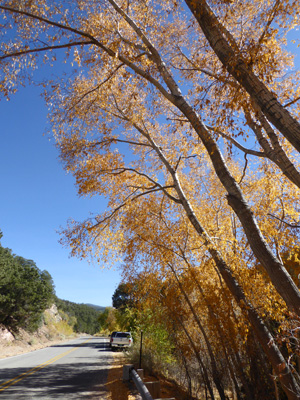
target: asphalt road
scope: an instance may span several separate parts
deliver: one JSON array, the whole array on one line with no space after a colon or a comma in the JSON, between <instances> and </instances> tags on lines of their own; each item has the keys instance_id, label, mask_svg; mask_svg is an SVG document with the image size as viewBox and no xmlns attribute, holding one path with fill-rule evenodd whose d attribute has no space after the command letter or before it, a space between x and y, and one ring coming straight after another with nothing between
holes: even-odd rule
<instances>
[{"instance_id":1,"label":"asphalt road","mask_svg":"<svg viewBox=\"0 0 300 400\"><path fill-rule=\"evenodd\" d=\"M81 338L25 354L0 360L0 399L13 400L17 400L41 399L45 400L52 399L97 399L106 400L108 392L105 386L108 370L113 361L113 354L108 345L108 339L104 338Z\"/></svg>"}]
</instances>

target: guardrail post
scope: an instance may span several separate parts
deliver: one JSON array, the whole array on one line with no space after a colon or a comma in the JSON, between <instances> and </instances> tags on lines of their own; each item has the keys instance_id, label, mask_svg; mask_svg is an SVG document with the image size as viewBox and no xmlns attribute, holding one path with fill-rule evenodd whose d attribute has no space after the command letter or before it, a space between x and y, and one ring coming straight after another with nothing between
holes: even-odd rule
<instances>
[{"instance_id":1,"label":"guardrail post","mask_svg":"<svg viewBox=\"0 0 300 400\"><path fill-rule=\"evenodd\" d=\"M154 400L160 397L160 390L161 388L160 381L154 381L150 382L145 382L145 386L146 386L150 393Z\"/></svg>"},{"instance_id":2,"label":"guardrail post","mask_svg":"<svg viewBox=\"0 0 300 400\"><path fill-rule=\"evenodd\" d=\"M142 369L137 369L137 373L140 377L142 380L144 377L144 370Z\"/></svg>"},{"instance_id":3,"label":"guardrail post","mask_svg":"<svg viewBox=\"0 0 300 400\"><path fill-rule=\"evenodd\" d=\"M132 364L126 364L128 365L123 365L123 381L129 381L130 379L130 371L133 369L134 365Z\"/></svg>"}]
</instances>

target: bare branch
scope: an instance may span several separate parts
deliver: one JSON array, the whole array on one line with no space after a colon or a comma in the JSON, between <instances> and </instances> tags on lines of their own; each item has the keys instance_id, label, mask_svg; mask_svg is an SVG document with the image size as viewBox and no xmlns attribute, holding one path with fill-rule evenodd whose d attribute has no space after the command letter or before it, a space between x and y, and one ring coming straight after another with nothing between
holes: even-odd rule
<instances>
[{"instance_id":1,"label":"bare branch","mask_svg":"<svg viewBox=\"0 0 300 400\"><path fill-rule=\"evenodd\" d=\"M153 147L150 144L146 143L130 141L131 140L124 140L116 138L111 138L113 139L107 139L104 141L94 143L93 145L100 145L105 144L105 142L111 143L114 142L124 143L133 145L138 146Z\"/></svg>"},{"instance_id":2,"label":"bare branch","mask_svg":"<svg viewBox=\"0 0 300 400\"><path fill-rule=\"evenodd\" d=\"M300 96L291 101L285 104L284 107L287 107L295 103L300 100Z\"/></svg>"},{"instance_id":3,"label":"bare branch","mask_svg":"<svg viewBox=\"0 0 300 400\"><path fill-rule=\"evenodd\" d=\"M190 125L190 121L184 118L165 118L168 120L172 121L176 121L185 123L189 123Z\"/></svg>"},{"instance_id":4,"label":"bare branch","mask_svg":"<svg viewBox=\"0 0 300 400\"><path fill-rule=\"evenodd\" d=\"M261 43L262 45L263 40L266 35L271 24L276 16L276 14L278 7L280 4L280 0L276 0L275 4L274 5L269 18L261 35L258 40L255 51L254 58L256 57L260 49ZM253 62L255 61L254 59Z\"/></svg>"},{"instance_id":5,"label":"bare branch","mask_svg":"<svg viewBox=\"0 0 300 400\"><path fill-rule=\"evenodd\" d=\"M144 196L145 195L159 191L163 191L165 194L165 189L169 188L173 188L175 186L163 186L165 187L160 186L162 187L158 187L156 188L150 189L142 193L140 193L130 200L133 201L140 197ZM169 194L168 197L170 197ZM173 200L176 201L176 200L177 199ZM179 202L178 200L177 202Z\"/></svg>"},{"instance_id":6,"label":"bare branch","mask_svg":"<svg viewBox=\"0 0 300 400\"><path fill-rule=\"evenodd\" d=\"M122 63L116 67L109 75L108 77L94 88L84 93L75 104L66 111L66 114L70 111L77 105L87 96L92 93L96 91L103 85L110 80L119 69L123 66L124 66L124 63Z\"/></svg>"},{"instance_id":7,"label":"bare branch","mask_svg":"<svg viewBox=\"0 0 300 400\"><path fill-rule=\"evenodd\" d=\"M176 172L178 168L181 160L182 159L181 155L178 160L174 169Z\"/></svg>"},{"instance_id":8,"label":"bare branch","mask_svg":"<svg viewBox=\"0 0 300 400\"><path fill-rule=\"evenodd\" d=\"M181 201L170 194L166 189L175 187L173 185L163 186L159 183L157 182L148 175L137 170L132 168L128 168L124 167L125 168L119 168L108 170L102 170L98 172L114 175L120 175L126 172L132 172L149 180L154 186L160 188L156 190L160 190L162 191L173 201L181 205Z\"/></svg>"},{"instance_id":9,"label":"bare branch","mask_svg":"<svg viewBox=\"0 0 300 400\"><path fill-rule=\"evenodd\" d=\"M97 223L92 226L86 229L90 230L88 231L92 230L102 224L107 221L110 221L115 214L122 208L127 204L125 203L123 203L117 207L109 214L104 218L99 221L97 221ZM108 223L106 223L102 229L103 231L108 225Z\"/></svg>"},{"instance_id":10,"label":"bare branch","mask_svg":"<svg viewBox=\"0 0 300 400\"><path fill-rule=\"evenodd\" d=\"M270 216L271 216L271 217L276 219L281 222L292 228L296 228L299 229L300 227L300 225L297 225L289 223L278 217L270 213L266 214Z\"/></svg>"},{"instance_id":11,"label":"bare branch","mask_svg":"<svg viewBox=\"0 0 300 400\"><path fill-rule=\"evenodd\" d=\"M48 25L57 27L61 29L69 31L81 36L88 38L95 44L100 44L91 34L63 24L58 22L53 21L38 15L25 11L16 9L12 7L6 6L1 6L0 4L0 9L10 12L14 14L20 14L39 21L43 22Z\"/></svg>"},{"instance_id":12,"label":"bare branch","mask_svg":"<svg viewBox=\"0 0 300 400\"><path fill-rule=\"evenodd\" d=\"M146 55L149 57L151 57L151 54L147 52L145 47L139 44L137 44L123 37L121 33L120 33L118 29L116 32L120 37L123 42L138 50L144 52L141 54Z\"/></svg>"},{"instance_id":13,"label":"bare branch","mask_svg":"<svg viewBox=\"0 0 300 400\"><path fill-rule=\"evenodd\" d=\"M223 132L216 129L212 127L206 125L206 128L212 131L213 131L231 142L238 148L246 154L250 154L259 157L266 157L266 154L263 152L261 152L246 148L243 146L233 138Z\"/></svg>"},{"instance_id":14,"label":"bare branch","mask_svg":"<svg viewBox=\"0 0 300 400\"><path fill-rule=\"evenodd\" d=\"M23 56L23 55L47 51L52 50L67 48L76 46L80 45L93 44L93 42L91 41L80 41L76 42L71 42L66 44L53 46L47 46L34 49L21 50L17 52L6 54L4 56L0 56L0 60L7 59L5 58L10 58L19 56Z\"/></svg>"},{"instance_id":15,"label":"bare branch","mask_svg":"<svg viewBox=\"0 0 300 400\"><path fill-rule=\"evenodd\" d=\"M242 176L239 182L240 185L242 181L245 176L246 170L248 164L247 153L244 154L245 161L245 165L244 167Z\"/></svg>"},{"instance_id":16,"label":"bare branch","mask_svg":"<svg viewBox=\"0 0 300 400\"><path fill-rule=\"evenodd\" d=\"M189 63L194 67L192 68L179 68L172 64L172 66L176 69L184 71L197 71L202 73L220 82L225 83L231 86L236 88L240 88L240 86L236 81L225 79L206 69L200 67L186 55L185 55L179 47L177 47L180 53L187 61Z\"/></svg>"}]
</instances>

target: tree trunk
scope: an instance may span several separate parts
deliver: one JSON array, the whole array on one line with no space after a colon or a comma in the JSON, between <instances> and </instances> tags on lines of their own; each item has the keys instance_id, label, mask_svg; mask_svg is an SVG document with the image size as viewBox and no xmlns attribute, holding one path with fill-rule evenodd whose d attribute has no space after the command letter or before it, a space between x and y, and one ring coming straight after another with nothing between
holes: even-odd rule
<instances>
[{"instance_id":1,"label":"tree trunk","mask_svg":"<svg viewBox=\"0 0 300 400\"><path fill-rule=\"evenodd\" d=\"M223 33L226 29L220 22L208 5L205 0L184 0L195 17L211 47L228 72L236 79L258 105L265 116L300 153L300 125L298 121L292 117L290 113L281 105L275 96L255 74L247 65L239 52L237 44L231 46L226 39Z\"/></svg>"},{"instance_id":2,"label":"tree trunk","mask_svg":"<svg viewBox=\"0 0 300 400\"><path fill-rule=\"evenodd\" d=\"M182 202L184 208L190 221L198 234L202 237L217 267L229 290L242 310L246 314L259 342L264 350L280 381L283 389L286 393L289 400L300 400L300 388L292 372L281 353L267 327L253 306L247 299L241 287L233 275L230 269L219 252L214 246L209 237L200 223L192 209L182 190L175 172L173 177L176 190Z\"/></svg>"},{"instance_id":3,"label":"tree trunk","mask_svg":"<svg viewBox=\"0 0 300 400\"><path fill-rule=\"evenodd\" d=\"M220 181L228 193L227 198L229 204L239 219L246 235L251 248L254 254L266 271L270 278L274 286L286 303L289 309L300 316L300 294L299 290L286 270L284 266L275 256L266 242L260 230L254 215L246 201L239 185L235 180L228 169L224 159L216 142L201 120L198 115L182 96L174 99L174 103L182 112L187 118L195 130L206 149L214 167L216 173ZM190 207L186 208L191 219L196 218L191 213ZM183 204L187 202L179 192ZM175 182L176 178L174 171L171 171Z\"/></svg>"},{"instance_id":4,"label":"tree trunk","mask_svg":"<svg viewBox=\"0 0 300 400\"><path fill-rule=\"evenodd\" d=\"M189 334L182 321L178 318L175 319L180 323L180 324L185 333L186 337L187 337L190 344L193 350L199 364L203 372L204 380L210 394L211 400L215 400L213 389L211 386L209 377L207 371L199 353L196 347L194 342Z\"/></svg>"},{"instance_id":5,"label":"tree trunk","mask_svg":"<svg viewBox=\"0 0 300 400\"><path fill-rule=\"evenodd\" d=\"M180 281L174 268L169 264L170 268L172 271L178 284L179 288L185 299L193 316L196 323L202 334L207 347L207 348L211 362L212 371L213 379L220 396L221 400L226 400L225 392L223 387L218 369L211 345L203 326L200 321L196 312L189 298Z\"/></svg>"},{"instance_id":6,"label":"tree trunk","mask_svg":"<svg viewBox=\"0 0 300 400\"><path fill-rule=\"evenodd\" d=\"M227 354L227 348L229 348L231 354L234 353L231 357L234 366L241 380L244 387L247 400L253 400L254 398L253 392L251 389L242 364L239 355L234 352L230 345L226 345L224 339L225 335L223 333L222 328L218 320L214 314L214 312L210 304L207 300L195 272L191 266L187 262L189 272L194 280L198 289L200 293L203 298L208 310L209 315L213 322L218 333L219 339L222 345L223 349L230 372L232 376L233 381L235 385L238 399L240 396L239 388L236 383L236 380L234 372L230 364L229 356ZM238 366L236 365L238 362Z\"/></svg>"}]
</instances>

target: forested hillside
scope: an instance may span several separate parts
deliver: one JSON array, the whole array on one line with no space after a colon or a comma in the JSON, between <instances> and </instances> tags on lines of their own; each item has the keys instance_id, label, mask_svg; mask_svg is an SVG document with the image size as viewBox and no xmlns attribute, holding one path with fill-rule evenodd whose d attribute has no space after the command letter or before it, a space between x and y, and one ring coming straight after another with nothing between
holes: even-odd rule
<instances>
[{"instance_id":1,"label":"forested hillside","mask_svg":"<svg viewBox=\"0 0 300 400\"><path fill-rule=\"evenodd\" d=\"M52 278L48 271L39 269L34 261L25 259L23 257L13 254L12 250L2 247L0 243L0 324L14 334L15 334L22 328L28 331L32 332L38 329L45 321L44 311L53 304L56 304L62 320L69 326L68 332L95 334L99 329L99 324L98 320L100 312L93 306L82 304L78 304L68 301L59 299L55 296L54 283ZM0 238L3 236L0 231ZM98 309L104 309L99 306Z\"/></svg>"},{"instance_id":2,"label":"forested hillside","mask_svg":"<svg viewBox=\"0 0 300 400\"><path fill-rule=\"evenodd\" d=\"M14 255L10 249L4 248L0 244L0 323L12 332L17 332L19 328L24 328L32 332L41 325L43 312L54 302L54 286L52 278L48 271L41 271L36 265L34 261L25 259L20 256ZM0 238L3 236L0 231Z\"/></svg>"},{"instance_id":3,"label":"forested hillside","mask_svg":"<svg viewBox=\"0 0 300 400\"><path fill-rule=\"evenodd\" d=\"M84 304L79 304L65 300L59 299L56 296L55 302L58 308L58 310L63 312L63 316L73 328L75 332L82 332L90 334L94 334L98 332L100 328L99 319L100 312L96 310L91 306Z\"/></svg>"}]
</instances>

